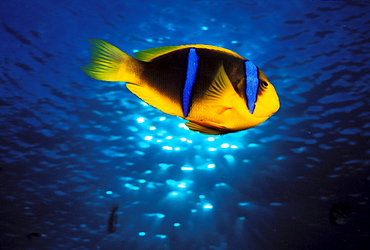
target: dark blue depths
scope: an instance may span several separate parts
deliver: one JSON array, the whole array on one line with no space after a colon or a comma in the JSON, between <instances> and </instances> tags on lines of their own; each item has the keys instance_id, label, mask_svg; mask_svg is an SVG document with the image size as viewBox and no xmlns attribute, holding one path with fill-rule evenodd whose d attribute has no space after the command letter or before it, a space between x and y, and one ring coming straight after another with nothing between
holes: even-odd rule
<instances>
[{"instance_id":1,"label":"dark blue depths","mask_svg":"<svg viewBox=\"0 0 370 250\"><path fill-rule=\"evenodd\" d=\"M0 155L1 249L325 249L360 249L368 244L370 236L369 201L370 183L369 160L369 12L369 1L292 1L288 4L274 1L150 1L28 1L0 1L1 64L0 79ZM253 61L266 75L276 88L281 102L281 109L265 123L250 130L222 136L207 136L187 130L180 118L168 116L143 103L127 91L122 83L99 82L85 76L79 67L88 63L88 43L85 38L104 39L128 52L169 45L202 43L228 48ZM107 224L110 217L114 224L109 234Z\"/></svg>"}]
</instances>

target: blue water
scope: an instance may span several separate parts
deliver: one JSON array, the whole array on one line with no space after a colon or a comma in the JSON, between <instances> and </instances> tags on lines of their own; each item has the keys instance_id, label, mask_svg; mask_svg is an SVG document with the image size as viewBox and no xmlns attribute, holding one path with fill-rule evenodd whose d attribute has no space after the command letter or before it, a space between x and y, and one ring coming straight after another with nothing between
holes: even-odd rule
<instances>
[{"instance_id":1,"label":"blue water","mask_svg":"<svg viewBox=\"0 0 370 250\"><path fill-rule=\"evenodd\" d=\"M370 1L259 1L255 0L225 1L186 0L168 1L48 1L2 0L0 4L0 127L0 249L334 249L364 249L370 242L370 185L369 154L370 116L369 67ZM79 67L89 62L89 45L86 38L104 39L129 53L159 46L202 43L228 48L251 60L262 69L277 90L281 103L281 109L266 122L253 129L223 136L207 136L187 130L182 119L164 114L140 101L125 88L124 83L99 82L86 76ZM345 224L339 225L330 224L329 216L332 206L339 202L347 204L351 211ZM106 229L110 211L118 205L116 232L109 234Z\"/></svg>"}]
</instances>

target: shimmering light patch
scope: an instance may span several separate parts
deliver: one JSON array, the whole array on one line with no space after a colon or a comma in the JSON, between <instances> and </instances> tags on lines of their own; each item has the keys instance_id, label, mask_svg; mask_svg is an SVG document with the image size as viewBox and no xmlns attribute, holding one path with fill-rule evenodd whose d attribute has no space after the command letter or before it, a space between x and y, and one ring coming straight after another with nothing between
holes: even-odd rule
<instances>
[{"instance_id":1,"label":"shimmering light patch","mask_svg":"<svg viewBox=\"0 0 370 250\"><path fill-rule=\"evenodd\" d=\"M176 151L180 151L182 149L179 147L175 147L174 150Z\"/></svg>"},{"instance_id":2,"label":"shimmering light patch","mask_svg":"<svg viewBox=\"0 0 370 250\"><path fill-rule=\"evenodd\" d=\"M345 128L347 129L343 129L341 132L340 130L340 134L347 135L352 135L357 134L362 132L360 129L356 128Z\"/></svg>"},{"instance_id":3,"label":"shimmering light patch","mask_svg":"<svg viewBox=\"0 0 370 250\"><path fill-rule=\"evenodd\" d=\"M282 204L283 203L273 202L269 204L271 205L269 206L281 206Z\"/></svg>"},{"instance_id":4,"label":"shimmering light patch","mask_svg":"<svg viewBox=\"0 0 370 250\"><path fill-rule=\"evenodd\" d=\"M191 213L196 213L197 211L197 209L191 209Z\"/></svg>"},{"instance_id":5,"label":"shimmering light patch","mask_svg":"<svg viewBox=\"0 0 370 250\"><path fill-rule=\"evenodd\" d=\"M124 186L129 189L134 190L139 190L140 188L128 183L127 182Z\"/></svg>"},{"instance_id":6,"label":"shimmering light patch","mask_svg":"<svg viewBox=\"0 0 370 250\"><path fill-rule=\"evenodd\" d=\"M233 149L237 149L239 147L235 145L233 145L229 146Z\"/></svg>"},{"instance_id":7,"label":"shimmering light patch","mask_svg":"<svg viewBox=\"0 0 370 250\"><path fill-rule=\"evenodd\" d=\"M170 195L173 196L178 196L179 194L179 192L175 191L170 192Z\"/></svg>"},{"instance_id":8,"label":"shimmering light patch","mask_svg":"<svg viewBox=\"0 0 370 250\"><path fill-rule=\"evenodd\" d=\"M140 51L136 49L135 49L134 48L133 53L136 53Z\"/></svg>"},{"instance_id":9,"label":"shimmering light patch","mask_svg":"<svg viewBox=\"0 0 370 250\"><path fill-rule=\"evenodd\" d=\"M239 202L238 205L241 206L249 206L252 205L248 202Z\"/></svg>"},{"instance_id":10,"label":"shimmering light patch","mask_svg":"<svg viewBox=\"0 0 370 250\"><path fill-rule=\"evenodd\" d=\"M208 29L208 27L206 26L202 26L201 29L205 31L209 30Z\"/></svg>"},{"instance_id":11,"label":"shimmering light patch","mask_svg":"<svg viewBox=\"0 0 370 250\"><path fill-rule=\"evenodd\" d=\"M168 237L165 235L158 234L154 236L157 237L161 239L165 239Z\"/></svg>"},{"instance_id":12,"label":"shimmering light patch","mask_svg":"<svg viewBox=\"0 0 370 250\"><path fill-rule=\"evenodd\" d=\"M332 175L328 175L328 178L335 178L340 177L340 175L334 174Z\"/></svg>"},{"instance_id":13,"label":"shimmering light patch","mask_svg":"<svg viewBox=\"0 0 370 250\"><path fill-rule=\"evenodd\" d=\"M58 191L54 191L54 193L58 194L56 195L63 196L65 195L68 194L62 191L56 190Z\"/></svg>"},{"instance_id":14,"label":"shimmering light patch","mask_svg":"<svg viewBox=\"0 0 370 250\"><path fill-rule=\"evenodd\" d=\"M163 146L162 148L165 150L173 150L173 148L169 146Z\"/></svg>"},{"instance_id":15,"label":"shimmering light patch","mask_svg":"<svg viewBox=\"0 0 370 250\"><path fill-rule=\"evenodd\" d=\"M260 147L260 145L255 143L251 143L247 145L249 146L247 147Z\"/></svg>"},{"instance_id":16,"label":"shimmering light patch","mask_svg":"<svg viewBox=\"0 0 370 250\"><path fill-rule=\"evenodd\" d=\"M204 199L205 197L205 195L199 195L199 197L200 199Z\"/></svg>"},{"instance_id":17,"label":"shimmering light patch","mask_svg":"<svg viewBox=\"0 0 370 250\"><path fill-rule=\"evenodd\" d=\"M142 184L147 182L146 181L145 179L144 179L139 179L138 182Z\"/></svg>"},{"instance_id":18,"label":"shimmering light patch","mask_svg":"<svg viewBox=\"0 0 370 250\"><path fill-rule=\"evenodd\" d=\"M138 235L141 236L145 236L147 234L144 232L139 232Z\"/></svg>"},{"instance_id":19,"label":"shimmering light patch","mask_svg":"<svg viewBox=\"0 0 370 250\"><path fill-rule=\"evenodd\" d=\"M143 173L146 174L151 174L153 172L151 170L147 170Z\"/></svg>"},{"instance_id":20,"label":"shimmering light patch","mask_svg":"<svg viewBox=\"0 0 370 250\"><path fill-rule=\"evenodd\" d=\"M164 218L166 216L164 214L158 213L146 213L145 215L149 217L156 217L160 219Z\"/></svg>"},{"instance_id":21,"label":"shimmering light patch","mask_svg":"<svg viewBox=\"0 0 370 250\"><path fill-rule=\"evenodd\" d=\"M186 182L180 182L177 186L180 188L186 188L187 185Z\"/></svg>"},{"instance_id":22,"label":"shimmering light patch","mask_svg":"<svg viewBox=\"0 0 370 250\"><path fill-rule=\"evenodd\" d=\"M153 130L151 131L156 130L156 127L152 126L151 126L150 125L149 130Z\"/></svg>"},{"instance_id":23,"label":"shimmering light patch","mask_svg":"<svg viewBox=\"0 0 370 250\"><path fill-rule=\"evenodd\" d=\"M134 151L134 153L135 153L142 156L146 154L145 153L141 151L136 151L138 150Z\"/></svg>"},{"instance_id":24,"label":"shimmering light patch","mask_svg":"<svg viewBox=\"0 0 370 250\"><path fill-rule=\"evenodd\" d=\"M297 153L301 153L305 151L306 149L306 147L299 147L301 148L290 149L294 152Z\"/></svg>"},{"instance_id":25,"label":"shimmering light patch","mask_svg":"<svg viewBox=\"0 0 370 250\"><path fill-rule=\"evenodd\" d=\"M305 143L308 144L313 144L317 143L317 140L313 139L312 139L305 140Z\"/></svg>"},{"instance_id":26,"label":"shimmering light patch","mask_svg":"<svg viewBox=\"0 0 370 250\"><path fill-rule=\"evenodd\" d=\"M221 148L228 148L230 145L227 143L223 143L222 145L221 143Z\"/></svg>"},{"instance_id":27,"label":"shimmering light patch","mask_svg":"<svg viewBox=\"0 0 370 250\"><path fill-rule=\"evenodd\" d=\"M178 227L182 224L179 223L174 223L174 227Z\"/></svg>"},{"instance_id":28,"label":"shimmering light patch","mask_svg":"<svg viewBox=\"0 0 370 250\"><path fill-rule=\"evenodd\" d=\"M210 147L209 146L208 151L212 152L217 150L217 148Z\"/></svg>"},{"instance_id":29,"label":"shimmering light patch","mask_svg":"<svg viewBox=\"0 0 370 250\"><path fill-rule=\"evenodd\" d=\"M167 170L168 168L173 166L173 164L160 163L158 164L161 169L163 170Z\"/></svg>"},{"instance_id":30,"label":"shimmering light patch","mask_svg":"<svg viewBox=\"0 0 370 250\"><path fill-rule=\"evenodd\" d=\"M280 156L276 158L277 161L284 160L287 158L284 156Z\"/></svg>"},{"instance_id":31,"label":"shimmering light patch","mask_svg":"<svg viewBox=\"0 0 370 250\"><path fill-rule=\"evenodd\" d=\"M215 184L215 187L225 187L228 185L225 183L219 183Z\"/></svg>"},{"instance_id":32,"label":"shimmering light patch","mask_svg":"<svg viewBox=\"0 0 370 250\"><path fill-rule=\"evenodd\" d=\"M150 144L142 141L138 143L138 146L141 148L150 148Z\"/></svg>"},{"instance_id":33,"label":"shimmering light patch","mask_svg":"<svg viewBox=\"0 0 370 250\"><path fill-rule=\"evenodd\" d=\"M170 140L174 137L171 136L167 136L166 139L168 140Z\"/></svg>"},{"instance_id":34,"label":"shimmering light patch","mask_svg":"<svg viewBox=\"0 0 370 250\"><path fill-rule=\"evenodd\" d=\"M152 188L150 189L156 188L156 185L152 182L148 182L147 184L147 188Z\"/></svg>"},{"instance_id":35,"label":"shimmering light patch","mask_svg":"<svg viewBox=\"0 0 370 250\"><path fill-rule=\"evenodd\" d=\"M106 191L106 194L109 195L113 194L113 192L111 191Z\"/></svg>"},{"instance_id":36,"label":"shimmering light patch","mask_svg":"<svg viewBox=\"0 0 370 250\"><path fill-rule=\"evenodd\" d=\"M140 117L136 119L138 123L142 123L145 122L145 118L144 117Z\"/></svg>"},{"instance_id":37,"label":"shimmering light patch","mask_svg":"<svg viewBox=\"0 0 370 250\"><path fill-rule=\"evenodd\" d=\"M175 180L169 179L167 181L166 179L166 184L172 186L176 185L177 182Z\"/></svg>"},{"instance_id":38,"label":"shimmering light patch","mask_svg":"<svg viewBox=\"0 0 370 250\"><path fill-rule=\"evenodd\" d=\"M213 209L213 207L210 203L206 203L208 204L203 205L203 207L206 211L207 210Z\"/></svg>"},{"instance_id":39,"label":"shimmering light patch","mask_svg":"<svg viewBox=\"0 0 370 250\"><path fill-rule=\"evenodd\" d=\"M153 136L146 136L145 135L144 140L152 140L153 138Z\"/></svg>"},{"instance_id":40,"label":"shimmering light patch","mask_svg":"<svg viewBox=\"0 0 370 250\"><path fill-rule=\"evenodd\" d=\"M188 139L186 142L190 144L194 142L193 141Z\"/></svg>"},{"instance_id":41,"label":"shimmering light patch","mask_svg":"<svg viewBox=\"0 0 370 250\"><path fill-rule=\"evenodd\" d=\"M209 141L215 141L215 138L214 137L210 137L206 139Z\"/></svg>"},{"instance_id":42,"label":"shimmering light patch","mask_svg":"<svg viewBox=\"0 0 370 250\"><path fill-rule=\"evenodd\" d=\"M188 130L188 127L184 124L186 123L180 123L178 126L178 127L183 128Z\"/></svg>"},{"instance_id":43,"label":"shimmering light patch","mask_svg":"<svg viewBox=\"0 0 370 250\"><path fill-rule=\"evenodd\" d=\"M181 167L181 170L184 171L192 171L195 169L191 166L189 165L185 165Z\"/></svg>"},{"instance_id":44,"label":"shimmering light patch","mask_svg":"<svg viewBox=\"0 0 370 250\"><path fill-rule=\"evenodd\" d=\"M163 121L166 120L166 117L161 117L160 116L159 121Z\"/></svg>"},{"instance_id":45,"label":"shimmering light patch","mask_svg":"<svg viewBox=\"0 0 370 250\"><path fill-rule=\"evenodd\" d=\"M244 217L238 217L238 220L242 220L242 221L247 219Z\"/></svg>"},{"instance_id":46,"label":"shimmering light patch","mask_svg":"<svg viewBox=\"0 0 370 250\"><path fill-rule=\"evenodd\" d=\"M234 162L234 156L230 154L225 154L224 157L227 161L227 162L232 163Z\"/></svg>"},{"instance_id":47,"label":"shimmering light patch","mask_svg":"<svg viewBox=\"0 0 370 250\"><path fill-rule=\"evenodd\" d=\"M185 188L194 181L190 180L188 180L176 181L171 179L167 179L169 180L166 180L166 184L173 187L184 188Z\"/></svg>"},{"instance_id":48,"label":"shimmering light patch","mask_svg":"<svg viewBox=\"0 0 370 250\"><path fill-rule=\"evenodd\" d=\"M181 141L186 142L188 140L185 138L180 138Z\"/></svg>"},{"instance_id":49,"label":"shimmering light patch","mask_svg":"<svg viewBox=\"0 0 370 250\"><path fill-rule=\"evenodd\" d=\"M208 163L207 168L211 169L215 168L215 164L211 163L213 164L209 164Z\"/></svg>"}]
</instances>

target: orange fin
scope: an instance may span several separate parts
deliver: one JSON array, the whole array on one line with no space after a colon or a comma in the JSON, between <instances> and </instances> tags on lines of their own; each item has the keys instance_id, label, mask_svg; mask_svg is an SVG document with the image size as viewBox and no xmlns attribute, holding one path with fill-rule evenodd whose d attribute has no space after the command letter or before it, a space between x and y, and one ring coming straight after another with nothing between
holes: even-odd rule
<instances>
[{"instance_id":1,"label":"orange fin","mask_svg":"<svg viewBox=\"0 0 370 250\"><path fill-rule=\"evenodd\" d=\"M107 81L112 81L127 82L136 81L137 79L136 75L138 75L141 68L140 62L134 58L127 54L122 51L116 47L103 40L97 39L87 39L90 43L91 47L91 60L89 64L80 68L85 72L85 73L94 79L98 80Z\"/></svg>"},{"instance_id":2,"label":"orange fin","mask_svg":"<svg viewBox=\"0 0 370 250\"><path fill-rule=\"evenodd\" d=\"M194 122L186 122L185 124L190 130L204 134L211 135L215 135L224 134L221 131L207 127L200 125Z\"/></svg>"},{"instance_id":3,"label":"orange fin","mask_svg":"<svg viewBox=\"0 0 370 250\"><path fill-rule=\"evenodd\" d=\"M197 44L192 44L188 45L169 46L154 48L145 50L135 53L135 57L140 60L145 62L149 62L155 58L168 53L178 50L183 49L190 48L214 50L217 51L245 60L245 59L236 53L230 50L223 48L209 45Z\"/></svg>"},{"instance_id":4,"label":"orange fin","mask_svg":"<svg viewBox=\"0 0 370 250\"><path fill-rule=\"evenodd\" d=\"M168 114L177 116L181 116L182 112L182 110L180 106L172 100L162 94L154 89L149 87L149 86L146 87L135 84L129 83L125 85L129 90L130 91L142 100L152 106L158 109L163 112Z\"/></svg>"},{"instance_id":5,"label":"orange fin","mask_svg":"<svg viewBox=\"0 0 370 250\"><path fill-rule=\"evenodd\" d=\"M240 98L236 92L225 71L223 64L219 70L211 85L205 94L204 99L203 97L202 102L206 105L220 106L226 108L224 109L229 109L234 108L232 104L235 98Z\"/></svg>"}]
</instances>

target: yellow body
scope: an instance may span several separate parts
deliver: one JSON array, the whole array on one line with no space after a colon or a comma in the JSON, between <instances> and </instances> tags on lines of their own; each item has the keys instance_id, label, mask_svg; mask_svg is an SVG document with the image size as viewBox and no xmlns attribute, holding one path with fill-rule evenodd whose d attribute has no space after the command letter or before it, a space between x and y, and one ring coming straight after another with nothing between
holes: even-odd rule
<instances>
[{"instance_id":1,"label":"yellow body","mask_svg":"<svg viewBox=\"0 0 370 250\"><path fill-rule=\"evenodd\" d=\"M196 96L192 99L191 109L185 118L179 94L165 93L166 88L175 88L169 75L166 79L166 69L159 67L154 67L156 58L187 48L207 49L213 53L217 53L226 58L237 58L234 60L247 60L234 52L219 47L204 45L193 45L171 46L146 50L136 54L137 59L126 54L117 48L102 40L90 39L92 46L91 63L87 66L82 68L86 74L97 80L110 81L128 82L127 87L131 92L150 105L168 114L181 117L189 121L185 124L192 130L205 134L224 134L252 128L265 121L279 109L279 100L273 85L269 82L263 72L258 69L260 81L264 84L260 84L253 114L250 113L246 104L246 97L242 95L240 89L244 86L241 81L231 82L225 68L229 65L224 65L223 60L218 67L217 72L213 72L214 78L208 83L194 91ZM228 68L231 75L235 70ZM178 93L182 92L181 88Z\"/></svg>"}]
</instances>

